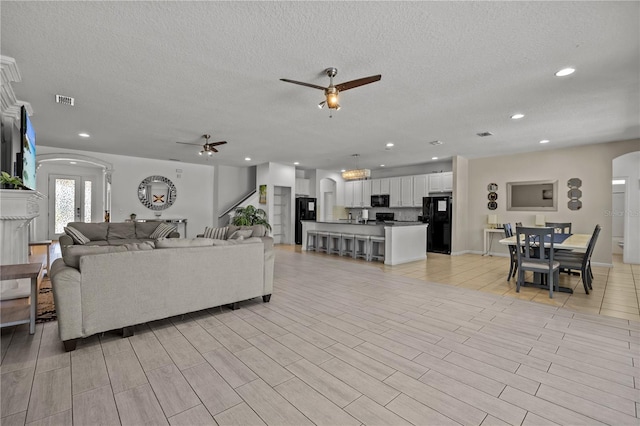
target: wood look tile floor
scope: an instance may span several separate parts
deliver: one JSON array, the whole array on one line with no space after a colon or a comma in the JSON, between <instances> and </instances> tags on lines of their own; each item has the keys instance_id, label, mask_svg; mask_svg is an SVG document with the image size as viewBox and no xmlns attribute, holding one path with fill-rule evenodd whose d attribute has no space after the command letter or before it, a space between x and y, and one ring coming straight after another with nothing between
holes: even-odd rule
<instances>
[{"instance_id":1,"label":"wood look tile floor","mask_svg":"<svg viewBox=\"0 0 640 426\"><path fill-rule=\"evenodd\" d=\"M293 246L277 246L274 291L270 304L259 299L243 302L239 311L217 308L137 326L133 337L123 339L116 333L105 333L82 340L75 352L65 353L57 335L57 322L38 324L36 334L29 335L27 325L1 329L0 409L1 425L136 425L147 424L196 425L454 425L640 424L640 322L634 321L637 310L636 278L640 275L638 267L618 264L612 269L594 268L595 278L592 305L582 305L577 277L565 277L577 289L573 296L558 295L550 301L542 290L525 289L517 295L506 279L507 259L469 255L453 257L429 255L429 260L395 267L313 253L301 253ZM610 312L623 312L626 306L630 317L614 317Z\"/></svg>"}]
</instances>

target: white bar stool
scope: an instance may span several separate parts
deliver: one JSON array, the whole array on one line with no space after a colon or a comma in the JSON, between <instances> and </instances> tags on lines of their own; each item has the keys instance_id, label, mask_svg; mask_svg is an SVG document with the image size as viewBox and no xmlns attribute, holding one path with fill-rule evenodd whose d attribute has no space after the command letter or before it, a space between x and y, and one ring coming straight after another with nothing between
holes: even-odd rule
<instances>
[{"instance_id":1,"label":"white bar stool","mask_svg":"<svg viewBox=\"0 0 640 426\"><path fill-rule=\"evenodd\" d=\"M365 260L368 260L369 245L369 241L370 237L366 235L355 235L354 237L355 241L353 257L356 259L361 258Z\"/></svg>"},{"instance_id":2,"label":"white bar stool","mask_svg":"<svg viewBox=\"0 0 640 426\"><path fill-rule=\"evenodd\" d=\"M355 244L355 234L341 234L341 256L349 256L354 257L355 250L354 252Z\"/></svg>"},{"instance_id":3,"label":"white bar stool","mask_svg":"<svg viewBox=\"0 0 640 426\"><path fill-rule=\"evenodd\" d=\"M328 253L331 254L336 254L341 255L341 234L339 233L329 233L329 238Z\"/></svg>"},{"instance_id":4,"label":"white bar stool","mask_svg":"<svg viewBox=\"0 0 640 426\"><path fill-rule=\"evenodd\" d=\"M328 253L329 243L329 233L320 231L317 232L316 252L321 252Z\"/></svg>"},{"instance_id":5,"label":"white bar stool","mask_svg":"<svg viewBox=\"0 0 640 426\"><path fill-rule=\"evenodd\" d=\"M313 230L308 230L307 233L306 250L309 251L315 251L317 246L317 231Z\"/></svg>"},{"instance_id":6,"label":"white bar stool","mask_svg":"<svg viewBox=\"0 0 640 426\"><path fill-rule=\"evenodd\" d=\"M385 237L377 236L370 236L370 242L369 261L378 260L384 261L385 257L384 253Z\"/></svg>"}]
</instances>

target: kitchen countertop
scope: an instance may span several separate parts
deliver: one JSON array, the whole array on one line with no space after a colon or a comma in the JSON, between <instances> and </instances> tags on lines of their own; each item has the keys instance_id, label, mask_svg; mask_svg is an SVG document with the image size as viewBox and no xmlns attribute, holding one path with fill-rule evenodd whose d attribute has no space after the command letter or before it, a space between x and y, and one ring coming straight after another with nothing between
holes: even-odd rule
<instances>
[{"instance_id":1,"label":"kitchen countertop","mask_svg":"<svg viewBox=\"0 0 640 426\"><path fill-rule=\"evenodd\" d=\"M426 223L415 221L391 221L381 222L369 221L366 223L359 223L355 220L335 220L331 221L308 221L313 222L327 224L353 225L364 226L407 226L426 225Z\"/></svg>"}]
</instances>

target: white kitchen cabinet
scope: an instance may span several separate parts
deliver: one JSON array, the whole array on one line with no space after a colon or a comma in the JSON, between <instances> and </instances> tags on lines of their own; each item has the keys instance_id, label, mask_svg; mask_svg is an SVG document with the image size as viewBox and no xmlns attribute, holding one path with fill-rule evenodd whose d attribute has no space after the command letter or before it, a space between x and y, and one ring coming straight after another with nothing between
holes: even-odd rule
<instances>
[{"instance_id":1,"label":"white kitchen cabinet","mask_svg":"<svg viewBox=\"0 0 640 426\"><path fill-rule=\"evenodd\" d=\"M381 179L373 179L369 182L371 182L371 195L378 195L382 194L381 189Z\"/></svg>"},{"instance_id":2,"label":"white kitchen cabinet","mask_svg":"<svg viewBox=\"0 0 640 426\"><path fill-rule=\"evenodd\" d=\"M413 207L422 207L423 197L428 197L429 193L428 185L429 175L417 175L413 177Z\"/></svg>"},{"instance_id":3,"label":"white kitchen cabinet","mask_svg":"<svg viewBox=\"0 0 640 426\"><path fill-rule=\"evenodd\" d=\"M358 181L349 181L345 182L345 207L358 208L369 208L371 205L371 181L362 180Z\"/></svg>"},{"instance_id":4,"label":"white kitchen cabinet","mask_svg":"<svg viewBox=\"0 0 640 426\"><path fill-rule=\"evenodd\" d=\"M346 181L344 185L344 201L345 207L354 207L354 182L352 181Z\"/></svg>"},{"instance_id":5,"label":"white kitchen cabinet","mask_svg":"<svg viewBox=\"0 0 640 426\"><path fill-rule=\"evenodd\" d=\"M381 178L380 181L380 193L377 195L389 195L390 193L390 179L388 178Z\"/></svg>"},{"instance_id":6,"label":"white kitchen cabinet","mask_svg":"<svg viewBox=\"0 0 640 426\"><path fill-rule=\"evenodd\" d=\"M413 176L400 177L401 181L401 207L409 207L413 206Z\"/></svg>"},{"instance_id":7,"label":"white kitchen cabinet","mask_svg":"<svg viewBox=\"0 0 640 426\"><path fill-rule=\"evenodd\" d=\"M442 173L434 173L429 175L429 192L452 192L453 188L453 172L444 172Z\"/></svg>"},{"instance_id":8,"label":"white kitchen cabinet","mask_svg":"<svg viewBox=\"0 0 640 426\"><path fill-rule=\"evenodd\" d=\"M394 178L389 178L390 190L389 194L390 196L390 203L389 207L401 207L401 186L400 177Z\"/></svg>"},{"instance_id":9,"label":"white kitchen cabinet","mask_svg":"<svg viewBox=\"0 0 640 426\"><path fill-rule=\"evenodd\" d=\"M295 194L298 195L306 195L306 196L310 195L310 179L298 178L296 178L295 183Z\"/></svg>"}]
</instances>

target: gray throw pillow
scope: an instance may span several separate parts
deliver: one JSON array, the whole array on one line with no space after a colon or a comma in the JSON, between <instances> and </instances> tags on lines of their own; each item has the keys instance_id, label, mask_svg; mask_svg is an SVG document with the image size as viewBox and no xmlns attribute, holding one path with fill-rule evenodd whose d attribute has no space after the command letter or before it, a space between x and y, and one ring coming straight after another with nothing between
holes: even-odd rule
<instances>
[{"instance_id":1,"label":"gray throw pillow","mask_svg":"<svg viewBox=\"0 0 640 426\"><path fill-rule=\"evenodd\" d=\"M251 229L240 229L235 231L227 238L230 240L237 239L241 239L248 238L252 236L253 230Z\"/></svg>"},{"instance_id":2,"label":"gray throw pillow","mask_svg":"<svg viewBox=\"0 0 640 426\"><path fill-rule=\"evenodd\" d=\"M63 229L66 234L71 237L75 244L82 245L86 244L90 242L90 239L86 237L83 233L76 229L72 227L64 227Z\"/></svg>"}]
</instances>

